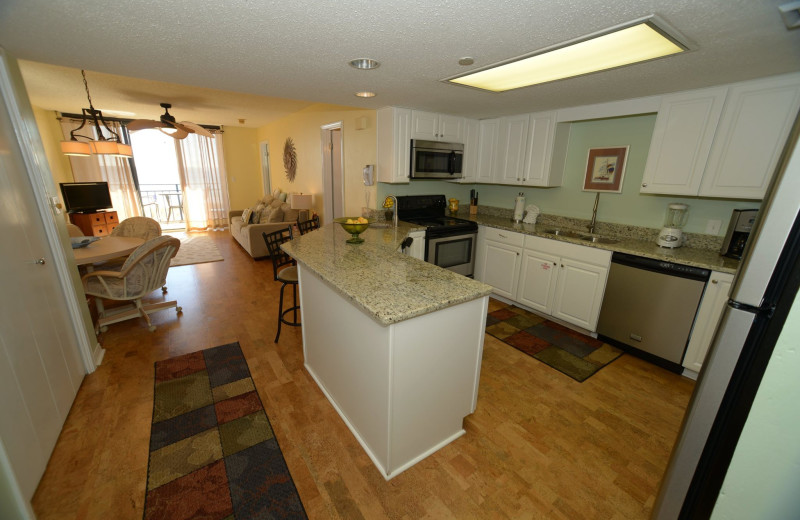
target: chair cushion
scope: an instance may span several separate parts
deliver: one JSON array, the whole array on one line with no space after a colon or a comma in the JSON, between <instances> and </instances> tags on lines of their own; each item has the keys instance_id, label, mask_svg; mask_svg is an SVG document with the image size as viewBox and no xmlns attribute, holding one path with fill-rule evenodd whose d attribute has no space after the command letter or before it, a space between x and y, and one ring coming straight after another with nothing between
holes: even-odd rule
<instances>
[{"instance_id":1,"label":"chair cushion","mask_svg":"<svg viewBox=\"0 0 800 520\"><path fill-rule=\"evenodd\" d=\"M290 283L298 283L298 275L296 266L289 266L279 271L277 276L278 280L283 282Z\"/></svg>"}]
</instances>

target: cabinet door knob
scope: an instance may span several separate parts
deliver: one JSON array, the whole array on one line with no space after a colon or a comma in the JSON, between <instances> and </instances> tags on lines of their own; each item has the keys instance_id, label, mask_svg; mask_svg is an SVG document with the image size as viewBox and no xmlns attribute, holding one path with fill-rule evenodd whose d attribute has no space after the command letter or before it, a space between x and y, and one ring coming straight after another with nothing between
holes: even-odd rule
<instances>
[{"instance_id":1,"label":"cabinet door knob","mask_svg":"<svg viewBox=\"0 0 800 520\"><path fill-rule=\"evenodd\" d=\"M507 238L506 236L500 233L498 233L498 236L502 238Z\"/></svg>"},{"instance_id":2,"label":"cabinet door knob","mask_svg":"<svg viewBox=\"0 0 800 520\"><path fill-rule=\"evenodd\" d=\"M34 261L36 262L33 263L40 265L45 265L46 262L44 258L40 258Z\"/></svg>"},{"instance_id":3,"label":"cabinet door knob","mask_svg":"<svg viewBox=\"0 0 800 520\"><path fill-rule=\"evenodd\" d=\"M647 183L642 183L642 187L646 187L645 188L647 187Z\"/></svg>"},{"instance_id":4,"label":"cabinet door knob","mask_svg":"<svg viewBox=\"0 0 800 520\"><path fill-rule=\"evenodd\" d=\"M718 280L714 279L712 279L711 282L713 284L717 284L718 282Z\"/></svg>"}]
</instances>

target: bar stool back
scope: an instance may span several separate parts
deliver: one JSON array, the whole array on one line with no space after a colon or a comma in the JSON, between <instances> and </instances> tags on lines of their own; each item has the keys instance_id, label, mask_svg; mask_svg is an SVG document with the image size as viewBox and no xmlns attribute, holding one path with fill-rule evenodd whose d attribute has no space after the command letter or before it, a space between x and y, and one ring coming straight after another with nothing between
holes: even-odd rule
<instances>
[{"instance_id":1,"label":"bar stool back","mask_svg":"<svg viewBox=\"0 0 800 520\"><path fill-rule=\"evenodd\" d=\"M298 313L297 293L298 277L296 264L293 259L280 248L281 244L289 240L291 236L290 227L282 230L269 233L261 232L265 242L273 264L274 280L283 283L280 290L278 324L277 333L274 341L277 343L281 332L282 323L293 327L301 325ZM291 285L293 294L293 306L283 310L284 292L287 285ZM289 313L293 314L291 320L285 316Z\"/></svg>"}]
</instances>

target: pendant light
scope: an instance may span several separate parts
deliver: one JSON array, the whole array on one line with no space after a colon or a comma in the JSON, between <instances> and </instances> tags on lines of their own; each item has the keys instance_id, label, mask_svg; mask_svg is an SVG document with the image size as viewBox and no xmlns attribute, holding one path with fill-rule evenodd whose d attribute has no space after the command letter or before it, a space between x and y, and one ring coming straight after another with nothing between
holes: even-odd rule
<instances>
[{"instance_id":1,"label":"pendant light","mask_svg":"<svg viewBox=\"0 0 800 520\"><path fill-rule=\"evenodd\" d=\"M82 108L82 120L80 125L70 132L70 140L61 141L61 148L64 155L83 156L88 156L93 154L123 157L132 157L132 149L130 145L122 143L119 135L110 128L104 119L101 111L93 107L85 74L85 70L81 70L83 81L89 104L89 108ZM97 139L75 133L88 124L96 126ZM103 133L103 128L111 137L106 138ZM87 140L79 142L78 138Z\"/></svg>"}]
</instances>

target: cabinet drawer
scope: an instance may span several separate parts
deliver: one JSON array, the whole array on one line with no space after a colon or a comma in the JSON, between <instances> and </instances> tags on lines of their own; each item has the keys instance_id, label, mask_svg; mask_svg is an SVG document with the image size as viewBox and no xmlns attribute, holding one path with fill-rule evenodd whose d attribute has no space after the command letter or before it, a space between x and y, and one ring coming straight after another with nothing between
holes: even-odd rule
<instances>
[{"instance_id":1,"label":"cabinet drawer","mask_svg":"<svg viewBox=\"0 0 800 520\"><path fill-rule=\"evenodd\" d=\"M107 228L109 227L104 224L100 225L93 225L92 228L92 235L95 236L106 236L110 234L110 230Z\"/></svg>"},{"instance_id":2,"label":"cabinet drawer","mask_svg":"<svg viewBox=\"0 0 800 520\"><path fill-rule=\"evenodd\" d=\"M489 227L484 227L484 237L486 240L490 240L517 247L522 247L526 236L520 233L507 231Z\"/></svg>"},{"instance_id":3,"label":"cabinet drawer","mask_svg":"<svg viewBox=\"0 0 800 520\"><path fill-rule=\"evenodd\" d=\"M609 267L612 253L613 252L593 247L579 245L557 240L533 236L525 236L524 248L538 251L561 257L565 257L579 259L584 262L605 267Z\"/></svg>"},{"instance_id":4,"label":"cabinet drawer","mask_svg":"<svg viewBox=\"0 0 800 520\"><path fill-rule=\"evenodd\" d=\"M105 217L104 218L106 224L112 224L116 225L118 222L118 217L116 212L108 212L101 214Z\"/></svg>"}]
</instances>

